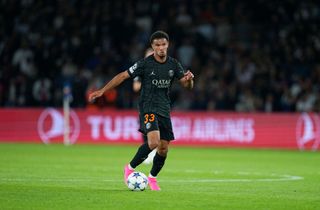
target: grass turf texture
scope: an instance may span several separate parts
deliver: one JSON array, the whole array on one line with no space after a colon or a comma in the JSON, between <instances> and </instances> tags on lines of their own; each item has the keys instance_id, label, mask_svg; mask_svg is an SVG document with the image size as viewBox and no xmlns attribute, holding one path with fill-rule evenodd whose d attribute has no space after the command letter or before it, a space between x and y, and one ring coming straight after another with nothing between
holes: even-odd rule
<instances>
[{"instance_id":1,"label":"grass turf texture","mask_svg":"<svg viewBox=\"0 0 320 210\"><path fill-rule=\"evenodd\" d=\"M0 209L144 209L184 209L281 209L320 209L320 152L279 151L275 150L192 148L171 147L166 164L158 178L162 191L156 192L148 190L141 192L135 192L129 191L123 182L123 167L131 158L138 146L82 145L75 145L68 147L61 145L24 144L0 144ZM136 169L148 175L150 165L141 165Z\"/></svg>"}]
</instances>

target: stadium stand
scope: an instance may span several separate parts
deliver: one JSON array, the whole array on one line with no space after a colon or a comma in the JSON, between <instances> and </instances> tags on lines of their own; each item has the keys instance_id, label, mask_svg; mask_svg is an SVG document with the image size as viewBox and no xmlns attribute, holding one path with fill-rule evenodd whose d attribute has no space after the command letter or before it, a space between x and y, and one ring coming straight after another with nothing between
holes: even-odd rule
<instances>
[{"instance_id":1,"label":"stadium stand","mask_svg":"<svg viewBox=\"0 0 320 210\"><path fill-rule=\"evenodd\" d=\"M116 73L125 69L142 57L148 43L148 36L155 30L161 29L167 31L172 38L170 52L173 57L177 57L186 68L191 68L197 78L194 92L182 92L178 86L174 86L171 95L174 109L208 110L250 112L285 112L320 111L320 26L320 5L313 0L299 1L286 0L271 2L266 0L246 1L175 0L149 1L140 0L96 1L51 1L29 0L19 1L0 1L0 107L62 106L62 86L67 82L73 84L73 107L89 107L86 98L89 91L102 85ZM128 82L115 92L109 93L95 105L100 107L135 108L136 95Z\"/></svg>"}]
</instances>

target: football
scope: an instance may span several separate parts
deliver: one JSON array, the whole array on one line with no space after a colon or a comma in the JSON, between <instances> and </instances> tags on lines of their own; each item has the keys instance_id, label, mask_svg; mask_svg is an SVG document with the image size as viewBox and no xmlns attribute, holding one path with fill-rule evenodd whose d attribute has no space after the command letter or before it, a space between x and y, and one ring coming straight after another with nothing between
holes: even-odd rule
<instances>
[{"instance_id":1,"label":"football","mask_svg":"<svg viewBox=\"0 0 320 210\"><path fill-rule=\"evenodd\" d=\"M144 173L140 172L133 172L128 176L127 183L128 188L133 191L142 191L146 189L148 185L148 181L147 177Z\"/></svg>"}]
</instances>

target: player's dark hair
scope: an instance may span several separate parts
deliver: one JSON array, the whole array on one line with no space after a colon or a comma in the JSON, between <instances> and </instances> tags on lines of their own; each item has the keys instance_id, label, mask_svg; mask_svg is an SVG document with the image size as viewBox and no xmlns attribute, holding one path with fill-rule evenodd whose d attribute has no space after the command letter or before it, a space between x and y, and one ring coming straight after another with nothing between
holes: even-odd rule
<instances>
[{"instance_id":1,"label":"player's dark hair","mask_svg":"<svg viewBox=\"0 0 320 210\"><path fill-rule=\"evenodd\" d=\"M162 31L157 31L153 33L150 37L150 44L152 44L155 39L160 39L164 38L168 40L166 41L169 41L169 36L166 32Z\"/></svg>"}]
</instances>

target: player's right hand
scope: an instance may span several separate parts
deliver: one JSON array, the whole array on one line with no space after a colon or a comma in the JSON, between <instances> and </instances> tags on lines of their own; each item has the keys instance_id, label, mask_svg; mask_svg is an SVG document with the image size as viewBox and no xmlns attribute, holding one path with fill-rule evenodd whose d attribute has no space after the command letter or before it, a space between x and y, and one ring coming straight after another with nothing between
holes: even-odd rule
<instances>
[{"instance_id":1,"label":"player's right hand","mask_svg":"<svg viewBox=\"0 0 320 210\"><path fill-rule=\"evenodd\" d=\"M90 103L94 102L95 99L103 95L103 92L100 90L96 91L95 91L89 94L88 100Z\"/></svg>"}]
</instances>

